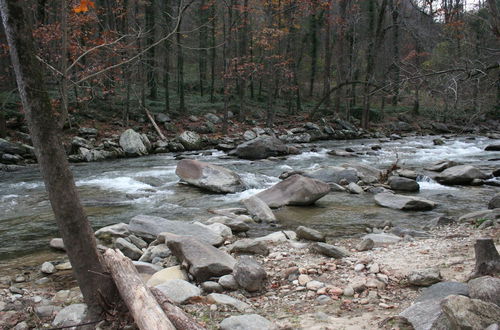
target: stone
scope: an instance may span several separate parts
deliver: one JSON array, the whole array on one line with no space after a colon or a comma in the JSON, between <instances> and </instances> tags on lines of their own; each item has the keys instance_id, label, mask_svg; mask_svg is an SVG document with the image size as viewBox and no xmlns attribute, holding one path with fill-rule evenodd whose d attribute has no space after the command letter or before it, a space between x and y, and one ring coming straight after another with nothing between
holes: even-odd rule
<instances>
[{"instance_id":1,"label":"stone","mask_svg":"<svg viewBox=\"0 0 500 330\"><path fill-rule=\"evenodd\" d=\"M483 329L499 321L500 319L500 307L492 303L476 299L472 299L464 296L456 295L452 295L445 298L441 303L441 308L451 324L451 329Z\"/></svg>"},{"instance_id":2,"label":"stone","mask_svg":"<svg viewBox=\"0 0 500 330\"><path fill-rule=\"evenodd\" d=\"M172 121L171 120L171 118L167 115L163 113L157 113L155 116L156 122L161 123L159 124L164 124L164 123Z\"/></svg>"},{"instance_id":3,"label":"stone","mask_svg":"<svg viewBox=\"0 0 500 330\"><path fill-rule=\"evenodd\" d=\"M8 141L2 138L0 138L0 154L22 155L24 155L30 152L21 144Z\"/></svg>"},{"instance_id":4,"label":"stone","mask_svg":"<svg viewBox=\"0 0 500 330\"><path fill-rule=\"evenodd\" d=\"M492 220L500 218L500 209L491 209L489 210L476 211L474 212L468 213L459 217L457 221L460 222L465 222L474 223L479 220Z\"/></svg>"},{"instance_id":5,"label":"stone","mask_svg":"<svg viewBox=\"0 0 500 330\"><path fill-rule=\"evenodd\" d=\"M452 185L467 184L471 184L473 180L478 179L486 179L488 176L484 173L478 169L470 165L460 165L452 167L445 170L435 177L436 181L442 184Z\"/></svg>"},{"instance_id":6,"label":"stone","mask_svg":"<svg viewBox=\"0 0 500 330\"><path fill-rule=\"evenodd\" d=\"M311 241L324 242L326 241L326 238L324 234L316 230L303 226L299 226L295 231L299 239L303 239Z\"/></svg>"},{"instance_id":7,"label":"stone","mask_svg":"<svg viewBox=\"0 0 500 330\"><path fill-rule=\"evenodd\" d=\"M437 139L433 139L433 144L436 145L443 145L445 144L444 140L443 140L439 138L435 138Z\"/></svg>"},{"instance_id":8,"label":"stone","mask_svg":"<svg viewBox=\"0 0 500 330\"><path fill-rule=\"evenodd\" d=\"M459 165L459 163L452 161L442 160L444 161L440 161L430 166L425 168L427 170L437 172L441 172L448 168L453 167Z\"/></svg>"},{"instance_id":9,"label":"stone","mask_svg":"<svg viewBox=\"0 0 500 330\"><path fill-rule=\"evenodd\" d=\"M227 275L221 276L218 281L219 284L223 287L230 290L236 290L240 287L239 286L235 279L233 275L229 274Z\"/></svg>"},{"instance_id":10,"label":"stone","mask_svg":"<svg viewBox=\"0 0 500 330\"><path fill-rule=\"evenodd\" d=\"M233 237L233 233L231 229L231 228L224 224L220 223L215 223L207 225L206 225L208 228L218 234L225 239L229 239Z\"/></svg>"},{"instance_id":11,"label":"stone","mask_svg":"<svg viewBox=\"0 0 500 330\"><path fill-rule=\"evenodd\" d=\"M321 288L325 287L325 285L324 283L319 281L314 280L312 281L307 282L306 287L306 289L313 291L316 291L320 289Z\"/></svg>"},{"instance_id":12,"label":"stone","mask_svg":"<svg viewBox=\"0 0 500 330\"><path fill-rule=\"evenodd\" d=\"M245 142L237 146L237 148L230 153L240 158L253 160L264 159L269 157L282 156L290 154L298 153L297 149L290 147L286 145L277 138L269 136L260 136L256 138Z\"/></svg>"},{"instance_id":13,"label":"stone","mask_svg":"<svg viewBox=\"0 0 500 330\"><path fill-rule=\"evenodd\" d=\"M349 252L346 250L342 248L338 247L325 243L320 242L316 242L316 243L311 244L310 249L313 252L321 254L329 257L336 258L341 258L349 256Z\"/></svg>"},{"instance_id":14,"label":"stone","mask_svg":"<svg viewBox=\"0 0 500 330\"><path fill-rule=\"evenodd\" d=\"M418 183L415 180L403 177L397 176L391 176L393 177L389 177L388 181L389 185L392 190L400 191L415 192L419 191L420 187Z\"/></svg>"},{"instance_id":15,"label":"stone","mask_svg":"<svg viewBox=\"0 0 500 330\"><path fill-rule=\"evenodd\" d=\"M87 304L73 304L64 308L58 312L52 323L53 326L58 327L66 327L78 324L83 323L87 313Z\"/></svg>"},{"instance_id":16,"label":"stone","mask_svg":"<svg viewBox=\"0 0 500 330\"><path fill-rule=\"evenodd\" d=\"M252 258L247 256L242 256L239 260L234 267L233 275L236 281L240 287L250 292L259 291L264 288L265 282L267 275L263 267L256 261Z\"/></svg>"},{"instance_id":17,"label":"stone","mask_svg":"<svg viewBox=\"0 0 500 330\"><path fill-rule=\"evenodd\" d=\"M329 185L321 181L295 174L269 188L257 194L256 196L265 202L270 208L276 208L288 205L298 205L302 206L311 205L324 196L329 193L330 189Z\"/></svg>"},{"instance_id":18,"label":"stone","mask_svg":"<svg viewBox=\"0 0 500 330\"><path fill-rule=\"evenodd\" d=\"M219 223L228 226L231 230L232 232L237 233L249 231L250 227L247 222L246 218L244 218L244 216L231 217L227 216L217 216L211 218L206 221L207 224ZM251 218L249 219L253 222Z\"/></svg>"},{"instance_id":19,"label":"stone","mask_svg":"<svg viewBox=\"0 0 500 330\"><path fill-rule=\"evenodd\" d=\"M159 270L152 274L151 278L147 282L148 287L153 287L164 283L173 280L182 280L187 281L188 277L185 271L178 265Z\"/></svg>"},{"instance_id":20,"label":"stone","mask_svg":"<svg viewBox=\"0 0 500 330\"><path fill-rule=\"evenodd\" d=\"M16 325L13 329L14 330L28 330L29 328L29 326L27 322L26 321L22 321L17 324Z\"/></svg>"},{"instance_id":21,"label":"stone","mask_svg":"<svg viewBox=\"0 0 500 330\"><path fill-rule=\"evenodd\" d=\"M243 139L247 141L255 139L257 136L257 135L254 131L250 130L246 130L243 134Z\"/></svg>"},{"instance_id":22,"label":"stone","mask_svg":"<svg viewBox=\"0 0 500 330\"><path fill-rule=\"evenodd\" d=\"M474 299L478 299L482 300L486 302L490 302L500 306L500 279L495 277L487 276L477 278L473 279L468 282L468 286L470 297Z\"/></svg>"},{"instance_id":23,"label":"stone","mask_svg":"<svg viewBox=\"0 0 500 330\"><path fill-rule=\"evenodd\" d=\"M353 182L352 182L348 184L347 189L351 194L362 194L364 192L363 188L362 188L357 184Z\"/></svg>"},{"instance_id":24,"label":"stone","mask_svg":"<svg viewBox=\"0 0 500 330\"><path fill-rule=\"evenodd\" d=\"M47 274L52 274L56 272L56 270L54 266L51 262L44 262L41 267L41 272Z\"/></svg>"},{"instance_id":25,"label":"stone","mask_svg":"<svg viewBox=\"0 0 500 330\"><path fill-rule=\"evenodd\" d=\"M142 239L134 235L129 235L128 238L129 241L130 239L130 242L140 249L144 249L148 247L148 244Z\"/></svg>"},{"instance_id":26,"label":"stone","mask_svg":"<svg viewBox=\"0 0 500 330\"><path fill-rule=\"evenodd\" d=\"M280 232L275 232L262 237L260 237L256 238L256 240L270 243L274 243L288 241L295 241L297 238L297 234L293 231L278 231Z\"/></svg>"},{"instance_id":27,"label":"stone","mask_svg":"<svg viewBox=\"0 0 500 330\"><path fill-rule=\"evenodd\" d=\"M416 172L412 170L404 169L400 169L399 171L398 169L396 173L400 176L399 177L407 178L409 179L416 180L417 176L418 176L417 172Z\"/></svg>"},{"instance_id":28,"label":"stone","mask_svg":"<svg viewBox=\"0 0 500 330\"><path fill-rule=\"evenodd\" d=\"M487 146L486 146L484 150L487 151L500 151L500 143L493 143L495 144L491 144Z\"/></svg>"},{"instance_id":29,"label":"stone","mask_svg":"<svg viewBox=\"0 0 500 330\"><path fill-rule=\"evenodd\" d=\"M160 266L152 264L148 262L138 261L133 261L133 263L138 273L143 274L147 274L152 275L164 269Z\"/></svg>"},{"instance_id":30,"label":"stone","mask_svg":"<svg viewBox=\"0 0 500 330\"><path fill-rule=\"evenodd\" d=\"M435 202L422 198L410 196L386 193L377 193L374 197L376 203L381 206L394 209L412 211L420 211L431 210L438 205Z\"/></svg>"},{"instance_id":31,"label":"stone","mask_svg":"<svg viewBox=\"0 0 500 330\"><path fill-rule=\"evenodd\" d=\"M365 251L372 250L375 244L373 240L369 238L365 238L367 239L363 239L357 244L356 249L358 251Z\"/></svg>"},{"instance_id":32,"label":"stone","mask_svg":"<svg viewBox=\"0 0 500 330\"><path fill-rule=\"evenodd\" d=\"M212 281L208 281L201 283L201 287L204 293L219 293L224 291L224 287L221 286L218 282Z\"/></svg>"},{"instance_id":33,"label":"stone","mask_svg":"<svg viewBox=\"0 0 500 330\"><path fill-rule=\"evenodd\" d=\"M192 131L184 131L184 132L177 136L177 140L182 144L186 151L187 150L198 150L202 149L202 141L200 135Z\"/></svg>"},{"instance_id":34,"label":"stone","mask_svg":"<svg viewBox=\"0 0 500 330\"><path fill-rule=\"evenodd\" d=\"M233 307L239 311L240 312L249 312L253 311L253 308L248 304L242 301L232 297L224 294L214 293L210 293L207 297L208 301L216 304L223 305L228 305Z\"/></svg>"},{"instance_id":35,"label":"stone","mask_svg":"<svg viewBox=\"0 0 500 330\"><path fill-rule=\"evenodd\" d=\"M371 233L373 234L368 234L362 237L363 240L369 239L373 241L375 247L383 246L397 243L401 241L403 239L400 237L392 234L382 233Z\"/></svg>"},{"instance_id":36,"label":"stone","mask_svg":"<svg viewBox=\"0 0 500 330\"><path fill-rule=\"evenodd\" d=\"M177 258L188 265L189 272L197 281L202 282L214 277L218 277L224 275L232 273L236 263L236 260L228 254L208 244L188 236L182 236L165 233L165 240L169 248Z\"/></svg>"},{"instance_id":37,"label":"stone","mask_svg":"<svg viewBox=\"0 0 500 330\"><path fill-rule=\"evenodd\" d=\"M440 303L441 299L430 299L425 301L415 303L400 313L399 316L406 318L413 327L414 329L421 330L447 330L452 328L447 318L441 309Z\"/></svg>"},{"instance_id":38,"label":"stone","mask_svg":"<svg viewBox=\"0 0 500 330\"><path fill-rule=\"evenodd\" d=\"M433 284L441 281L441 275L438 269L430 268L426 269L412 271L407 277L408 283L412 285L421 286L429 286Z\"/></svg>"},{"instance_id":39,"label":"stone","mask_svg":"<svg viewBox=\"0 0 500 330\"><path fill-rule=\"evenodd\" d=\"M132 129L128 129L120 135L119 143L121 147L124 151L126 155L131 156L138 156L145 155L148 153L145 145L144 144L140 134L136 132Z\"/></svg>"},{"instance_id":40,"label":"stone","mask_svg":"<svg viewBox=\"0 0 500 330\"><path fill-rule=\"evenodd\" d=\"M297 281L298 279L298 284L301 286L306 286L306 284L312 280L310 276L305 274L301 274L300 276L299 274Z\"/></svg>"},{"instance_id":41,"label":"stone","mask_svg":"<svg viewBox=\"0 0 500 330\"><path fill-rule=\"evenodd\" d=\"M424 231L420 231L406 228L399 227L395 227L390 230L390 234L393 234L400 237L410 236L413 237L430 237L429 233L428 233Z\"/></svg>"},{"instance_id":42,"label":"stone","mask_svg":"<svg viewBox=\"0 0 500 330\"><path fill-rule=\"evenodd\" d=\"M497 193L497 194L493 196L493 198L489 201L488 206L489 210L490 209L500 208L500 193Z\"/></svg>"},{"instance_id":43,"label":"stone","mask_svg":"<svg viewBox=\"0 0 500 330\"><path fill-rule=\"evenodd\" d=\"M212 113L207 113L206 115L205 113L205 118L212 123L215 124L221 123L222 121L218 116Z\"/></svg>"},{"instance_id":44,"label":"stone","mask_svg":"<svg viewBox=\"0 0 500 330\"><path fill-rule=\"evenodd\" d=\"M137 260L142 256L143 252L136 246L130 242L120 237L115 242L115 247L119 249L124 255L133 260Z\"/></svg>"},{"instance_id":45,"label":"stone","mask_svg":"<svg viewBox=\"0 0 500 330\"><path fill-rule=\"evenodd\" d=\"M354 296L355 292L353 288L354 287L348 286L345 289L344 287L343 294L345 296L350 297Z\"/></svg>"},{"instance_id":46,"label":"stone","mask_svg":"<svg viewBox=\"0 0 500 330\"><path fill-rule=\"evenodd\" d=\"M168 220L160 217L143 215L137 215L130 220L129 226L130 232L141 237L153 239L158 237L162 244L165 240L161 234L165 232L177 235L191 236L192 237L212 245L218 246L222 244L224 240L222 237L211 230L201 225L182 221L178 221Z\"/></svg>"},{"instance_id":47,"label":"stone","mask_svg":"<svg viewBox=\"0 0 500 330\"><path fill-rule=\"evenodd\" d=\"M462 283L458 282L454 282L450 281L451 282L442 282L434 284L424 289L414 302L420 302L428 300L440 300L450 295L460 295L469 296L469 290L467 284Z\"/></svg>"},{"instance_id":48,"label":"stone","mask_svg":"<svg viewBox=\"0 0 500 330\"><path fill-rule=\"evenodd\" d=\"M223 320L220 324L220 330L274 330L277 328L270 321L261 316L257 314L248 314L244 315L232 316Z\"/></svg>"},{"instance_id":49,"label":"stone","mask_svg":"<svg viewBox=\"0 0 500 330\"><path fill-rule=\"evenodd\" d=\"M65 270L71 270L72 268L72 266L70 262L66 262L58 264L55 266L56 270L64 271Z\"/></svg>"},{"instance_id":50,"label":"stone","mask_svg":"<svg viewBox=\"0 0 500 330\"><path fill-rule=\"evenodd\" d=\"M431 221L435 226L449 226L455 224L456 224L456 220L452 218L444 216L441 216L436 218Z\"/></svg>"},{"instance_id":51,"label":"stone","mask_svg":"<svg viewBox=\"0 0 500 330\"><path fill-rule=\"evenodd\" d=\"M374 263L368 266L368 272L374 274L375 274L379 273L380 269L380 268L379 264L375 263Z\"/></svg>"},{"instance_id":52,"label":"stone","mask_svg":"<svg viewBox=\"0 0 500 330\"><path fill-rule=\"evenodd\" d=\"M62 251L65 251L65 247L62 238L54 238L50 240L49 245L51 248Z\"/></svg>"},{"instance_id":53,"label":"stone","mask_svg":"<svg viewBox=\"0 0 500 330\"><path fill-rule=\"evenodd\" d=\"M259 198L255 196L248 197L249 198L242 200L243 205L245 206L249 213L255 220L259 222L272 223L276 222L276 218L274 214L268 205L263 201Z\"/></svg>"},{"instance_id":54,"label":"stone","mask_svg":"<svg viewBox=\"0 0 500 330\"><path fill-rule=\"evenodd\" d=\"M365 265L363 264L356 264L354 267L354 271L356 272L360 272L364 270L365 269Z\"/></svg>"},{"instance_id":55,"label":"stone","mask_svg":"<svg viewBox=\"0 0 500 330\"><path fill-rule=\"evenodd\" d=\"M304 176L308 177L328 183L334 183L338 184L342 181L345 180L350 183L351 182L358 182L360 178L359 178L357 169L351 168L347 168L335 166L321 166L321 167L310 170L303 173Z\"/></svg>"},{"instance_id":56,"label":"stone","mask_svg":"<svg viewBox=\"0 0 500 330\"><path fill-rule=\"evenodd\" d=\"M108 226L106 226L96 231L94 234L98 239L109 244L111 244L115 238L120 237L126 237L130 235L129 226L128 224L122 223L119 223Z\"/></svg>"},{"instance_id":57,"label":"stone","mask_svg":"<svg viewBox=\"0 0 500 330\"><path fill-rule=\"evenodd\" d=\"M201 295L201 289L185 280L179 279L172 279L155 286L154 287L159 290L167 297L177 304L183 304L188 302L191 298L196 297Z\"/></svg>"},{"instance_id":58,"label":"stone","mask_svg":"<svg viewBox=\"0 0 500 330\"><path fill-rule=\"evenodd\" d=\"M166 244L160 244L156 245L150 245L139 259L139 261L144 262L152 262L152 260L156 258L163 259L171 255L171 251L170 250L167 246Z\"/></svg>"},{"instance_id":59,"label":"stone","mask_svg":"<svg viewBox=\"0 0 500 330\"><path fill-rule=\"evenodd\" d=\"M239 192L245 189L245 185L240 176L234 172L219 166L195 160L188 159L184 159L178 162L175 174L180 177L182 181L200 188L219 193L232 193Z\"/></svg>"},{"instance_id":60,"label":"stone","mask_svg":"<svg viewBox=\"0 0 500 330\"><path fill-rule=\"evenodd\" d=\"M34 309L35 313L38 317L43 318L52 317L55 313L59 312L62 308L58 306L50 305L43 305L39 306L36 306Z\"/></svg>"},{"instance_id":61,"label":"stone","mask_svg":"<svg viewBox=\"0 0 500 330\"><path fill-rule=\"evenodd\" d=\"M254 239L243 239L237 241L230 246L229 250L231 253L250 254L260 255L267 256L269 253L269 249L265 242Z\"/></svg>"}]
</instances>

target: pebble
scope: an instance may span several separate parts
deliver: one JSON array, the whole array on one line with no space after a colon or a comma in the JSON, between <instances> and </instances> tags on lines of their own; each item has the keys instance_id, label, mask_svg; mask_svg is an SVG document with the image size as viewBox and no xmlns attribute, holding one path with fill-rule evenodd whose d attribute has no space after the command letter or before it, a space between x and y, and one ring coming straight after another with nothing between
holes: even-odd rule
<instances>
[{"instance_id":1,"label":"pebble","mask_svg":"<svg viewBox=\"0 0 500 330\"><path fill-rule=\"evenodd\" d=\"M325 286L325 284L324 283L319 281L313 280L314 281L309 281L306 285L306 287L308 290L315 291L315 292L321 288Z\"/></svg>"},{"instance_id":2,"label":"pebble","mask_svg":"<svg viewBox=\"0 0 500 330\"><path fill-rule=\"evenodd\" d=\"M15 283L19 283L26 282L26 278L22 275L17 275L14 280Z\"/></svg>"},{"instance_id":3,"label":"pebble","mask_svg":"<svg viewBox=\"0 0 500 330\"><path fill-rule=\"evenodd\" d=\"M35 281L35 284L40 285L46 284L46 283L50 282L50 279L46 277L43 277Z\"/></svg>"},{"instance_id":4,"label":"pebble","mask_svg":"<svg viewBox=\"0 0 500 330\"><path fill-rule=\"evenodd\" d=\"M29 327L26 321L22 321L18 323L13 329L14 330L28 330L29 328Z\"/></svg>"},{"instance_id":5,"label":"pebble","mask_svg":"<svg viewBox=\"0 0 500 330\"><path fill-rule=\"evenodd\" d=\"M340 296L344 294L344 290L338 287L332 287L330 288L329 288L328 292L331 294L336 296Z\"/></svg>"},{"instance_id":6,"label":"pebble","mask_svg":"<svg viewBox=\"0 0 500 330\"><path fill-rule=\"evenodd\" d=\"M343 291L343 295L346 296L350 297L354 296L355 291L354 291L353 287L349 286L347 286Z\"/></svg>"},{"instance_id":7,"label":"pebble","mask_svg":"<svg viewBox=\"0 0 500 330\"><path fill-rule=\"evenodd\" d=\"M71 270L72 268L72 266L70 262L64 262L66 263L62 263L55 266L56 269L59 270Z\"/></svg>"},{"instance_id":8,"label":"pebble","mask_svg":"<svg viewBox=\"0 0 500 330\"><path fill-rule=\"evenodd\" d=\"M316 302L320 304L326 304L328 303L332 300L329 296L325 295L321 295L316 298Z\"/></svg>"},{"instance_id":9,"label":"pebble","mask_svg":"<svg viewBox=\"0 0 500 330\"><path fill-rule=\"evenodd\" d=\"M305 286L308 282L312 281L311 277L307 276L309 275L301 274L298 278L298 284L301 286Z\"/></svg>"},{"instance_id":10,"label":"pebble","mask_svg":"<svg viewBox=\"0 0 500 330\"><path fill-rule=\"evenodd\" d=\"M379 265L376 263L374 263L372 264L368 267L369 274L370 273L376 274L379 273L380 269Z\"/></svg>"},{"instance_id":11,"label":"pebble","mask_svg":"<svg viewBox=\"0 0 500 330\"><path fill-rule=\"evenodd\" d=\"M52 274L56 272L56 269L52 263L48 262L44 262L41 267L41 272L47 274Z\"/></svg>"},{"instance_id":12,"label":"pebble","mask_svg":"<svg viewBox=\"0 0 500 330\"><path fill-rule=\"evenodd\" d=\"M24 291L20 288L14 286L10 286L12 287L9 287L9 291L14 294L18 294L23 295L24 293Z\"/></svg>"},{"instance_id":13,"label":"pebble","mask_svg":"<svg viewBox=\"0 0 500 330\"><path fill-rule=\"evenodd\" d=\"M389 277L387 275L380 273L379 272L376 276L378 280L386 284L388 284L389 280Z\"/></svg>"},{"instance_id":14,"label":"pebble","mask_svg":"<svg viewBox=\"0 0 500 330\"><path fill-rule=\"evenodd\" d=\"M356 272L360 272L364 270L365 269L365 265L363 264L356 264L354 268L354 269Z\"/></svg>"},{"instance_id":15,"label":"pebble","mask_svg":"<svg viewBox=\"0 0 500 330\"><path fill-rule=\"evenodd\" d=\"M379 306L386 309L390 308L391 307L387 304L383 303L379 303Z\"/></svg>"},{"instance_id":16,"label":"pebble","mask_svg":"<svg viewBox=\"0 0 500 330\"><path fill-rule=\"evenodd\" d=\"M6 306L6 303L2 301L0 301L0 312L5 310Z\"/></svg>"}]
</instances>

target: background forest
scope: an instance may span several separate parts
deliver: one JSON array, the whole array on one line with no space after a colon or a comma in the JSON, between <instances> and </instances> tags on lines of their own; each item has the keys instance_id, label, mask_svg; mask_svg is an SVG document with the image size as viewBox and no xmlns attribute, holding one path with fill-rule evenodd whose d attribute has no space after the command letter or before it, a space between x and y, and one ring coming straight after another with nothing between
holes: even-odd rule
<instances>
[{"instance_id":1,"label":"background forest","mask_svg":"<svg viewBox=\"0 0 500 330\"><path fill-rule=\"evenodd\" d=\"M301 116L333 115L353 121L364 128L396 111L428 116L430 120L472 122L499 115L500 87L499 52L500 1L428 0L229 0L222 1L204 0L105 0L87 1L33 0L30 17L34 25L39 60L45 68L53 103L60 109L61 122L71 125L78 113L123 124L144 114L143 109L172 116L217 112L226 116L230 110L241 121L253 116L264 120L271 127L278 116ZM0 136L6 136L6 125L15 125L22 117L3 29L0 35Z\"/></svg>"}]
</instances>

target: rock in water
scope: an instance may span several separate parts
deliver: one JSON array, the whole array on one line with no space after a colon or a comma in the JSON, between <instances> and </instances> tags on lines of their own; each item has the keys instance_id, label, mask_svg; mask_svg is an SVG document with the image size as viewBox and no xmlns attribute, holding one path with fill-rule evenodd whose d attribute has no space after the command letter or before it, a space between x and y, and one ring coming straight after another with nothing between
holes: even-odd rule
<instances>
[{"instance_id":1,"label":"rock in water","mask_svg":"<svg viewBox=\"0 0 500 330\"><path fill-rule=\"evenodd\" d=\"M199 282L203 282L213 277L217 277L232 273L236 260L228 254L212 246L188 236L180 236L166 233L165 237L169 248L176 257L184 263L188 264L189 273Z\"/></svg>"},{"instance_id":2,"label":"rock in water","mask_svg":"<svg viewBox=\"0 0 500 330\"><path fill-rule=\"evenodd\" d=\"M191 236L199 240L215 246L221 245L224 240L222 237L203 225L196 224L180 221L175 221L169 220L159 217L143 215L137 215L130 220L129 226L129 230L135 234L142 237L155 239L161 233L167 232L178 235Z\"/></svg>"},{"instance_id":3,"label":"rock in water","mask_svg":"<svg viewBox=\"0 0 500 330\"><path fill-rule=\"evenodd\" d=\"M405 210L413 210L418 211L431 210L438 204L429 200L417 197L411 196L402 195L386 193L379 193L374 196L375 201L378 205L394 209Z\"/></svg>"},{"instance_id":4,"label":"rock in water","mask_svg":"<svg viewBox=\"0 0 500 330\"><path fill-rule=\"evenodd\" d=\"M500 319L500 307L492 303L486 302L476 299L471 299L465 296L451 295L444 299L441 303L442 310L450 322L451 324L451 329L483 329L499 321Z\"/></svg>"},{"instance_id":5,"label":"rock in water","mask_svg":"<svg viewBox=\"0 0 500 330\"><path fill-rule=\"evenodd\" d=\"M321 181L309 178L296 174L257 194L256 196L266 203L270 208L276 208L287 205L311 205L324 196L329 193L330 189L329 185Z\"/></svg>"},{"instance_id":6,"label":"rock in water","mask_svg":"<svg viewBox=\"0 0 500 330\"><path fill-rule=\"evenodd\" d=\"M440 183L449 185L470 184L473 180L478 179L486 179L488 176L484 173L478 169L470 165L458 165L447 169L440 173L435 179Z\"/></svg>"},{"instance_id":7,"label":"rock in water","mask_svg":"<svg viewBox=\"0 0 500 330\"><path fill-rule=\"evenodd\" d=\"M325 242L326 240L324 233L322 233L316 230L304 226L300 226L295 230L299 239L311 240L309 241Z\"/></svg>"},{"instance_id":8,"label":"rock in water","mask_svg":"<svg viewBox=\"0 0 500 330\"><path fill-rule=\"evenodd\" d=\"M225 319L220 323L220 330L273 330L277 328L269 321L263 317L259 315L255 314L248 314L244 315L232 316Z\"/></svg>"},{"instance_id":9,"label":"rock in water","mask_svg":"<svg viewBox=\"0 0 500 330\"><path fill-rule=\"evenodd\" d=\"M500 143L494 143L496 144L491 144L485 147L485 151L500 151Z\"/></svg>"},{"instance_id":10,"label":"rock in water","mask_svg":"<svg viewBox=\"0 0 500 330\"><path fill-rule=\"evenodd\" d=\"M388 179L388 183L389 183L391 189L395 190L413 192L419 191L420 187L418 183L415 180L403 177L393 176Z\"/></svg>"},{"instance_id":11,"label":"rock in water","mask_svg":"<svg viewBox=\"0 0 500 330\"><path fill-rule=\"evenodd\" d=\"M178 140L186 150L198 150L202 148L202 142L201 138L197 133L190 131L184 131L184 132L180 134L177 138Z\"/></svg>"},{"instance_id":12,"label":"rock in water","mask_svg":"<svg viewBox=\"0 0 500 330\"><path fill-rule=\"evenodd\" d=\"M358 171L353 168L348 168L333 166L323 166L316 169L304 172L304 176L308 177L328 183L334 183L338 184L344 180L350 183L352 182L356 182L359 180Z\"/></svg>"},{"instance_id":13,"label":"rock in water","mask_svg":"<svg viewBox=\"0 0 500 330\"><path fill-rule=\"evenodd\" d=\"M240 176L234 172L219 166L195 160L185 159L177 163L176 173L182 180L192 185L218 193L233 193L241 191L245 189L245 186Z\"/></svg>"},{"instance_id":14,"label":"rock in water","mask_svg":"<svg viewBox=\"0 0 500 330\"><path fill-rule=\"evenodd\" d=\"M140 134L136 132L132 129L128 129L122 133L119 140L119 144L127 155L132 156L138 156L145 155L148 153L145 145L144 144Z\"/></svg>"},{"instance_id":15,"label":"rock in water","mask_svg":"<svg viewBox=\"0 0 500 330\"><path fill-rule=\"evenodd\" d=\"M424 168L427 170L438 172L441 172L448 168L460 165L460 164L454 161L450 161L444 160L433 164L428 167Z\"/></svg>"},{"instance_id":16,"label":"rock in water","mask_svg":"<svg viewBox=\"0 0 500 330\"><path fill-rule=\"evenodd\" d=\"M240 158L247 159L255 160L260 159L264 159L273 156L282 156L290 154L298 153L298 150L292 147L289 147L282 142L278 139L274 137L268 136L261 136L256 138L239 145L237 147L232 153L233 154Z\"/></svg>"},{"instance_id":17,"label":"rock in water","mask_svg":"<svg viewBox=\"0 0 500 330\"><path fill-rule=\"evenodd\" d=\"M276 222L276 218L269 206L259 198L255 196L251 196L251 197L243 200L242 202L247 209L249 213L256 221L269 222Z\"/></svg>"},{"instance_id":18,"label":"rock in water","mask_svg":"<svg viewBox=\"0 0 500 330\"><path fill-rule=\"evenodd\" d=\"M259 291L264 287L267 275L263 267L256 261L252 258L247 256L242 256L234 267L234 271L233 275L236 281L241 287L250 292Z\"/></svg>"}]
</instances>

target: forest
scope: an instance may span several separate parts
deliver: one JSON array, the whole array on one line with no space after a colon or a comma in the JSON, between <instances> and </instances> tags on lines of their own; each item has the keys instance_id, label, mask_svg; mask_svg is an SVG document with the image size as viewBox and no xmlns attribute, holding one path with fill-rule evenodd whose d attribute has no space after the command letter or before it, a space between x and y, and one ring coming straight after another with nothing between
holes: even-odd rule
<instances>
[{"instance_id":1,"label":"forest","mask_svg":"<svg viewBox=\"0 0 500 330\"><path fill-rule=\"evenodd\" d=\"M128 120L142 116L145 110L174 117L189 114L219 113L225 118L223 130L227 131L227 113L234 113L239 122L256 115L270 128L278 116L302 115L313 118L328 115L349 120L363 128L394 113L406 113L444 122L476 123L499 114L500 87L498 58L499 54L500 18L498 1L432 0L267 0L193 1L125 0L71 1L40 0L32 2L29 11L36 41L37 58L42 64L52 103L59 109L61 122L70 126L80 114L128 124ZM22 118L3 30L0 35L0 136L5 136L7 122Z\"/></svg>"}]
</instances>

